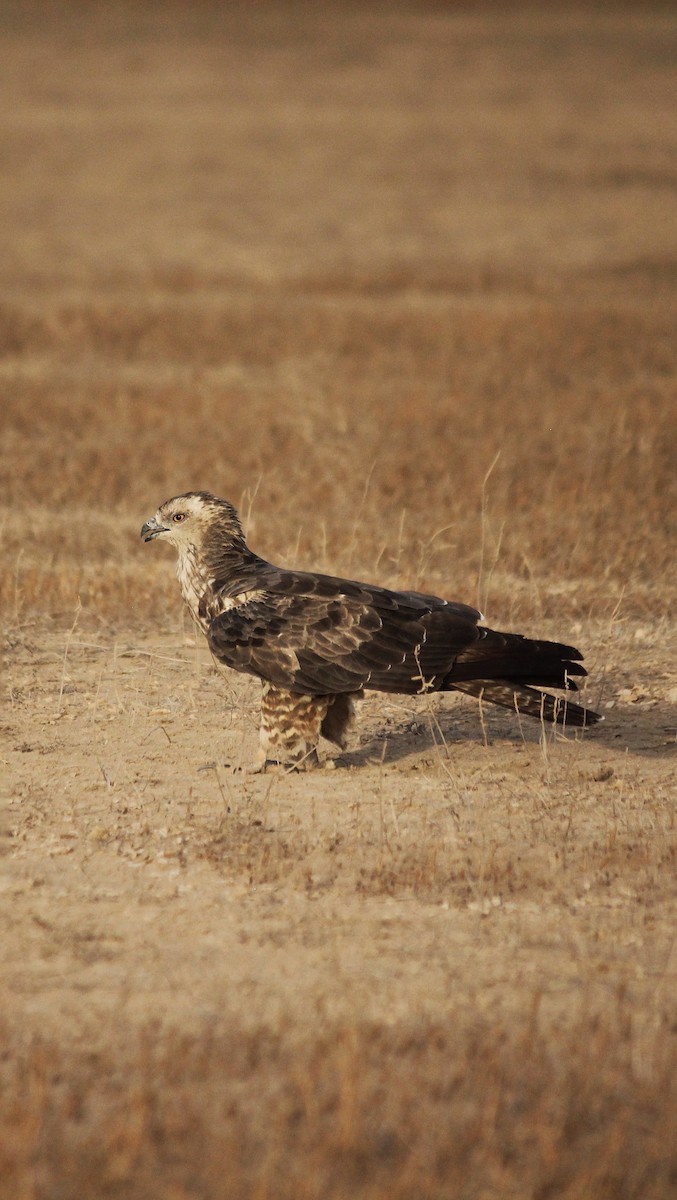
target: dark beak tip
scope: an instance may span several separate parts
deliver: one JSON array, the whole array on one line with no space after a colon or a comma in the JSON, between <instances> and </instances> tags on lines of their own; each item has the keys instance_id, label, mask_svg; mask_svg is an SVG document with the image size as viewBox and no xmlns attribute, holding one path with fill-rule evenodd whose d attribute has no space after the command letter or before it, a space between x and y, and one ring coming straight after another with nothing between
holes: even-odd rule
<instances>
[{"instance_id":1,"label":"dark beak tip","mask_svg":"<svg viewBox=\"0 0 677 1200\"><path fill-rule=\"evenodd\" d=\"M150 542L161 530L157 525L150 522L145 522L140 531L140 536L144 542Z\"/></svg>"}]
</instances>

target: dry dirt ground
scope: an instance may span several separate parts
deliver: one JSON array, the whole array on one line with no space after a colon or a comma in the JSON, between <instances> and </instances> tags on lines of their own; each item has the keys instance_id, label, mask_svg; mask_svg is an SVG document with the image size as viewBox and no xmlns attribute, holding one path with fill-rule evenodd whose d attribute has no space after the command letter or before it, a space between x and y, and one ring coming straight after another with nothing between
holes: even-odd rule
<instances>
[{"instance_id":1,"label":"dry dirt ground","mask_svg":"<svg viewBox=\"0 0 677 1200\"><path fill-rule=\"evenodd\" d=\"M676 826L677 634L674 621L675 377L677 131L669 117L677 25L668 7L369 5L14 4L2 7L0 118L5 157L0 205L3 708L0 724L0 1197L15 1200L236 1200L666 1200L677 1195L677 830ZM182 612L170 554L138 542L139 526L169 494L206 486L239 504L255 548L275 560L478 601L493 624L579 644L590 672L583 699L607 717L593 732L564 735L459 698L367 697L358 749L318 773L251 776L242 770L256 752L257 684L218 672Z\"/></svg>"}]
</instances>

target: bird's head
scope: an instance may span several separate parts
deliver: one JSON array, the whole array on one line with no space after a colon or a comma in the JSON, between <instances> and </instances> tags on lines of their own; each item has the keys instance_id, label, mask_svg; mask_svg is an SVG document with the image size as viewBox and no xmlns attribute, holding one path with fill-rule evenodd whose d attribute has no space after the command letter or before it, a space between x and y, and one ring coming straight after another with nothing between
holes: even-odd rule
<instances>
[{"instance_id":1,"label":"bird's head","mask_svg":"<svg viewBox=\"0 0 677 1200\"><path fill-rule=\"evenodd\" d=\"M140 536L146 542L159 538L174 544L180 553L191 547L204 554L210 546L244 545L243 533L236 511L230 503L205 492L191 492L165 501L151 518L142 526Z\"/></svg>"}]
</instances>

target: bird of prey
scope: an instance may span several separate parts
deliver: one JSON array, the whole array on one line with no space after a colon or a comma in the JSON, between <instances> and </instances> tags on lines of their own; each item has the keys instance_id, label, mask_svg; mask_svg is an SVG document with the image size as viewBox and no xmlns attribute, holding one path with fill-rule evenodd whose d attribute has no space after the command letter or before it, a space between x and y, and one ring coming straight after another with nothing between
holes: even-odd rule
<instances>
[{"instance_id":1,"label":"bird of prey","mask_svg":"<svg viewBox=\"0 0 677 1200\"><path fill-rule=\"evenodd\" d=\"M184 600L219 664L261 678L263 695L257 770L265 770L268 764L302 767L317 765L320 736L345 750L355 721L355 705L366 689L411 695L457 690L534 718L563 725L586 726L601 719L597 713L539 690L544 687L577 691L575 677L586 676L579 651L572 646L495 631L479 624L483 615L471 606L412 591L395 591L362 582L277 567L260 558L248 546L236 511L230 503L200 490L166 500L140 531L144 542L162 538L178 550L177 574Z\"/></svg>"}]
</instances>

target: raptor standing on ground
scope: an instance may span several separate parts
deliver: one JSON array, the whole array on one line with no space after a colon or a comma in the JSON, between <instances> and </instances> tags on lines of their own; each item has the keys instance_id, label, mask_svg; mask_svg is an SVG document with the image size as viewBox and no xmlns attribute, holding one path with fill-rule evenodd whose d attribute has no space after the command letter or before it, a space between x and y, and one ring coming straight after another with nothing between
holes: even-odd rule
<instances>
[{"instance_id":1,"label":"raptor standing on ground","mask_svg":"<svg viewBox=\"0 0 677 1200\"><path fill-rule=\"evenodd\" d=\"M145 542L162 537L178 548L177 574L185 602L218 661L234 670L258 676L263 684L259 769L272 762L301 766L315 765L321 735L344 750L355 719L355 703L366 689L411 694L457 690L538 719L579 727L601 720L598 714L535 688L577 689L574 676L586 676L579 651L570 646L477 626L483 616L473 607L414 592L397 592L360 582L274 567L248 548L238 516L231 504L206 492L191 492L166 501L140 531Z\"/></svg>"}]
</instances>

